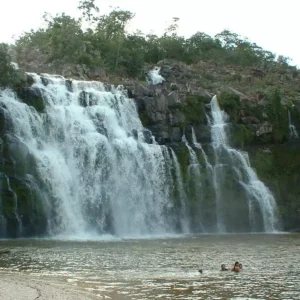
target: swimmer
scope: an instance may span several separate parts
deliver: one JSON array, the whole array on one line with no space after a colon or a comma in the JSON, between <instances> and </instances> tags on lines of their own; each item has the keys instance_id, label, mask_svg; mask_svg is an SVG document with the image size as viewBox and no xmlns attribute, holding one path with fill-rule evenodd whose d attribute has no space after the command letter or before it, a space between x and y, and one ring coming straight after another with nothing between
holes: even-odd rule
<instances>
[{"instance_id":1,"label":"swimmer","mask_svg":"<svg viewBox=\"0 0 300 300\"><path fill-rule=\"evenodd\" d=\"M239 264L240 266L239 262L236 262L231 270L232 271L237 272L241 271L240 270Z\"/></svg>"}]
</instances>

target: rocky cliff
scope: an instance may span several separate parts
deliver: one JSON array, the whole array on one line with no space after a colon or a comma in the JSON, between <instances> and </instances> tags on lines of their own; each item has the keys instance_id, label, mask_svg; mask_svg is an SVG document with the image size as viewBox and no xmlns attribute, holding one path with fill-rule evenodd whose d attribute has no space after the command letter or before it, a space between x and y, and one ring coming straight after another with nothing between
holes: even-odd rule
<instances>
[{"instance_id":1,"label":"rocky cliff","mask_svg":"<svg viewBox=\"0 0 300 300\"><path fill-rule=\"evenodd\" d=\"M160 74L166 79L161 84L147 86L139 82L126 83L130 96L135 100L143 125L154 134L158 143L170 145L178 152L183 166L188 164L185 145L181 142L183 133L192 145L192 127L197 139L208 151L211 138L208 121L206 115L209 110L209 103L213 95L217 94L221 106L229 116L229 133L232 146L248 152L250 156L251 164L256 170L259 176L274 193L280 210L280 214L284 221L284 229L289 230L299 229L300 223L300 189L298 184L300 180L300 140L297 134L300 128L300 74L282 69L273 69L259 70L251 68L223 67L206 63L190 66L176 61L167 60L157 63L160 68ZM294 133L291 126L296 129Z\"/></svg>"},{"instance_id":2,"label":"rocky cliff","mask_svg":"<svg viewBox=\"0 0 300 300\"><path fill-rule=\"evenodd\" d=\"M185 136L188 144L193 145L193 133L208 155L212 156L210 127L207 116L210 110L209 104L213 95L218 95L219 103L229 116L228 132L232 146L249 153L252 166L256 169L259 177L264 181L274 194L279 207L279 214L283 221L283 229L288 230L297 230L300 226L300 154L300 141L291 130L291 125L296 131L300 129L300 73L283 69L243 69L236 67L220 67L212 63L201 63L190 66L180 62L168 60L158 62L157 69L164 80L156 84L149 77L149 71L153 66L145 67L145 75L148 82L121 78L104 78L102 73L91 75L89 79L109 80L122 85L126 88L128 96L135 103L142 123L145 128L144 135L148 143L152 143L152 132L157 143L171 147L177 155L179 161L184 182L188 187L192 220L196 220L200 210L206 215L207 223L213 222L212 207L212 186L205 189L203 196L205 200L200 209L196 200L198 191L190 181L189 160L189 151L181 137ZM23 230L22 235L44 234L47 225L45 214L37 199L41 198L39 189L32 189L33 185L20 178L29 170L34 178L34 165L25 149L14 149L10 134L12 123L5 109L5 103L0 108L0 168L2 192L1 210L5 218L9 236L17 236L18 231L15 210L16 210L15 197L19 199L19 213L22 217ZM32 88L33 78L20 71L22 79L15 91L21 100L41 114L47 104L43 97L43 89ZM238 197L239 189L235 191L228 174L228 188L233 189L231 197ZM93 105L83 93L80 100L82 106ZM205 157L195 148L201 166L205 167ZM204 174L201 178L202 184L210 184ZM65 82L72 91L72 79ZM44 86L48 85L47 78L42 77ZM85 77L79 72L78 78ZM231 206L226 213L230 215Z\"/></svg>"}]
</instances>

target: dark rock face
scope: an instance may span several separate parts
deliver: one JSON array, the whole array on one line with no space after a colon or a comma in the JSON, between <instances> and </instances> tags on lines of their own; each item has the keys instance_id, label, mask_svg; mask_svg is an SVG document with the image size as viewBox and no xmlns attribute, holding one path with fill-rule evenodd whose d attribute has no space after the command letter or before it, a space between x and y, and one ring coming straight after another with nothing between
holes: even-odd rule
<instances>
[{"instance_id":1,"label":"dark rock face","mask_svg":"<svg viewBox=\"0 0 300 300\"><path fill-rule=\"evenodd\" d=\"M47 103L43 96L43 90L39 88L35 87L26 87L17 91L18 96L28 105L34 107L37 111L38 112L44 112Z\"/></svg>"},{"instance_id":2,"label":"dark rock face","mask_svg":"<svg viewBox=\"0 0 300 300\"><path fill-rule=\"evenodd\" d=\"M0 172L0 181L2 184L1 192L2 204L2 214L6 221L6 229L5 236L10 237L18 237L23 236L23 237L39 235L43 234L45 232L47 225L43 210L38 199L37 191L32 184L32 182L17 178L12 176L8 177Z\"/></svg>"},{"instance_id":3,"label":"dark rock face","mask_svg":"<svg viewBox=\"0 0 300 300\"><path fill-rule=\"evenodd\" d=\"M83 91L82 91L79 96L79 101L80 105L84 107L96 105L97 103L97 101L93 95L87 92Z\"/></svg>"},{"instance_id":4,"label":"dark rock face","mask_svg":"<svg viewBox=\"0 0 300 300\"><path fill-rule=\"evenodd\" d=\"M202 132L209 132L209 128L207 128L205 114L204 103L208 103L210 99L206 93L200 93L194 90L192 95L187 97L186 91L187 87L184 86L185 92L181 92L176 85L172 83L168 85L168 78L174 79L184 72L191 72L188 66L184 64L178 64L168 60L166 65L163 61L157 64L161 66L161 75L167 78L166 84L145 86L139 83L133 82L127 83L125 86L127 89L129 97L134 99L143 125L150 130L159 144L166 144L181 143L183 133L185 133L184 128L189 125L196 124L203 125ZM197 138L208 141L206 134L201 134L197 129ZM176 86L176 90L174 90L174 86Z\"/></svg>"}]
</instances>

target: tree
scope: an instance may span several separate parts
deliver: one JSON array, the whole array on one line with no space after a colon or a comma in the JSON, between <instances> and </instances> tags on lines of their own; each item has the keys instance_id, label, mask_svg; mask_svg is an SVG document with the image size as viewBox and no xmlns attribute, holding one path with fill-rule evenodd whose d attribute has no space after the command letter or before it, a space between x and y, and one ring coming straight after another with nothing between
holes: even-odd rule
<instances>
[{"instance_id":1,"label":"tree","mask_svg":"<svg viewBox=\"0 0 300 300\"><path fill-rule=\"evenodd\" d=\"M216 58L218 54L220 58L220 56L218 52L223 50L220 42L216 39L214 39L208 35L202 32L197 32L197 33L191 36L186 42L186 46L187 60L190 62L196 62L200 60L207 60Z\"/></svg>"},{"instance_id":2,"label":"tree","mask_svg":"<svg viewBox=\"0 0 300 300\"><path fill-rule=\"evenodd\" d=\"M171 36L177 35L178 23L180 19L177 17L173 17L172 20L172 22L169 26L165 31L164 35L169 35L167 34L173 35Z\"/></svg>"},{"instance_id":3,"label":"tree","mask_svg":"<svg viewBox=\"0 0 300 300\"><path fill-rule=\"evenodd\" d=\"M121 54L122 54L121 49L125 39L126 39L126 26L130 20L134 17L134 14L129 11L123 10L115 9L108 15L100 16L95 33L97 46L96 47L100 49L101 53L106 54L103 57L105 65L111 70L117 70L119 63L122 59Z\"/></svg>"},{"instance_id":4,"label":"tree","mask_svg":"<svg viewBox=\"0 0 300 300\"><path fill-rule=\"evenodd\" d=\"M98 20L98 17L93 15L95 14L93 13L99 13L99 8L95 5L94 0L82 0L79 2L78 9L82 11L83 18L87 21L92 22L92 23Z\"/></svg>"},{"instance_id":5,"label":"tree","mask_svg":"<svg viewBox=\"0 0 300 300\"><path fill-rule=\"evenodd\" d=\"M83 32L81 28L80 20L77 20L63 13L61 15L57 15L46 20L48 23L47 33L49 40L50 56L50 60L59 59L63 59L68 62L71 62L74 58L76 59L83 52L85 52L85 49L83 41Z\"/></svg>"},{"instance_id":6,"label":"tree","mask_svg":"<svg viewBox=\"0 0 300 300\"><path fill-rule=\"evenodd\" d=\"M226 49L231 49L236 47L243 42L243 41L239 35L228 30L223 30L223 31L215 36L215 38L220 40L222 44L222 46Z\"/></svg>"},{"instance_id":7,"label":"tree","mask_svg":"<svg viewBox=\"0 0 300 300\"><path fill-rule=\"evenodd\" d=\"M11 58L8 52L8 45L1 42L0 47L0 71L1 69L0 76L0 88L4 88L13 86L14 81L15 71L11 63Z\"/></svg>"}]
</instances>

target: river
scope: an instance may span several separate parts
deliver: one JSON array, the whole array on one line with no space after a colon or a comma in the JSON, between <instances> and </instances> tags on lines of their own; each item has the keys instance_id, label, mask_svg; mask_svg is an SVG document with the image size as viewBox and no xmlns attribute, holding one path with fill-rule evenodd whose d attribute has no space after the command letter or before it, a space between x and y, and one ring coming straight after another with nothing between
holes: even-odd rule
<instances>
[{"instance_id":1,"label":"river","mask_svg":"<svg viewBox=\"0 0 300 300\"><path fill-rule=\"evenodd\" d=\"M101 240L79 240L75 241L61 240L0 240L0 249L9 249L11 253L0 256L0 271L7 273L19 272L47 280L58 280L71 287L88 291L101 299L105 296L109 299L168 299L300 299L300 234L238 234L236 235L209 235L163 238L155 239L123 240L108 238ZM241 262L244 267L241 273L225 272L220 272L220 266L223 262L230 268L235 261ZM198 269L203 269L203 274L198 273Z\"/></svg>"}]
</instances>

